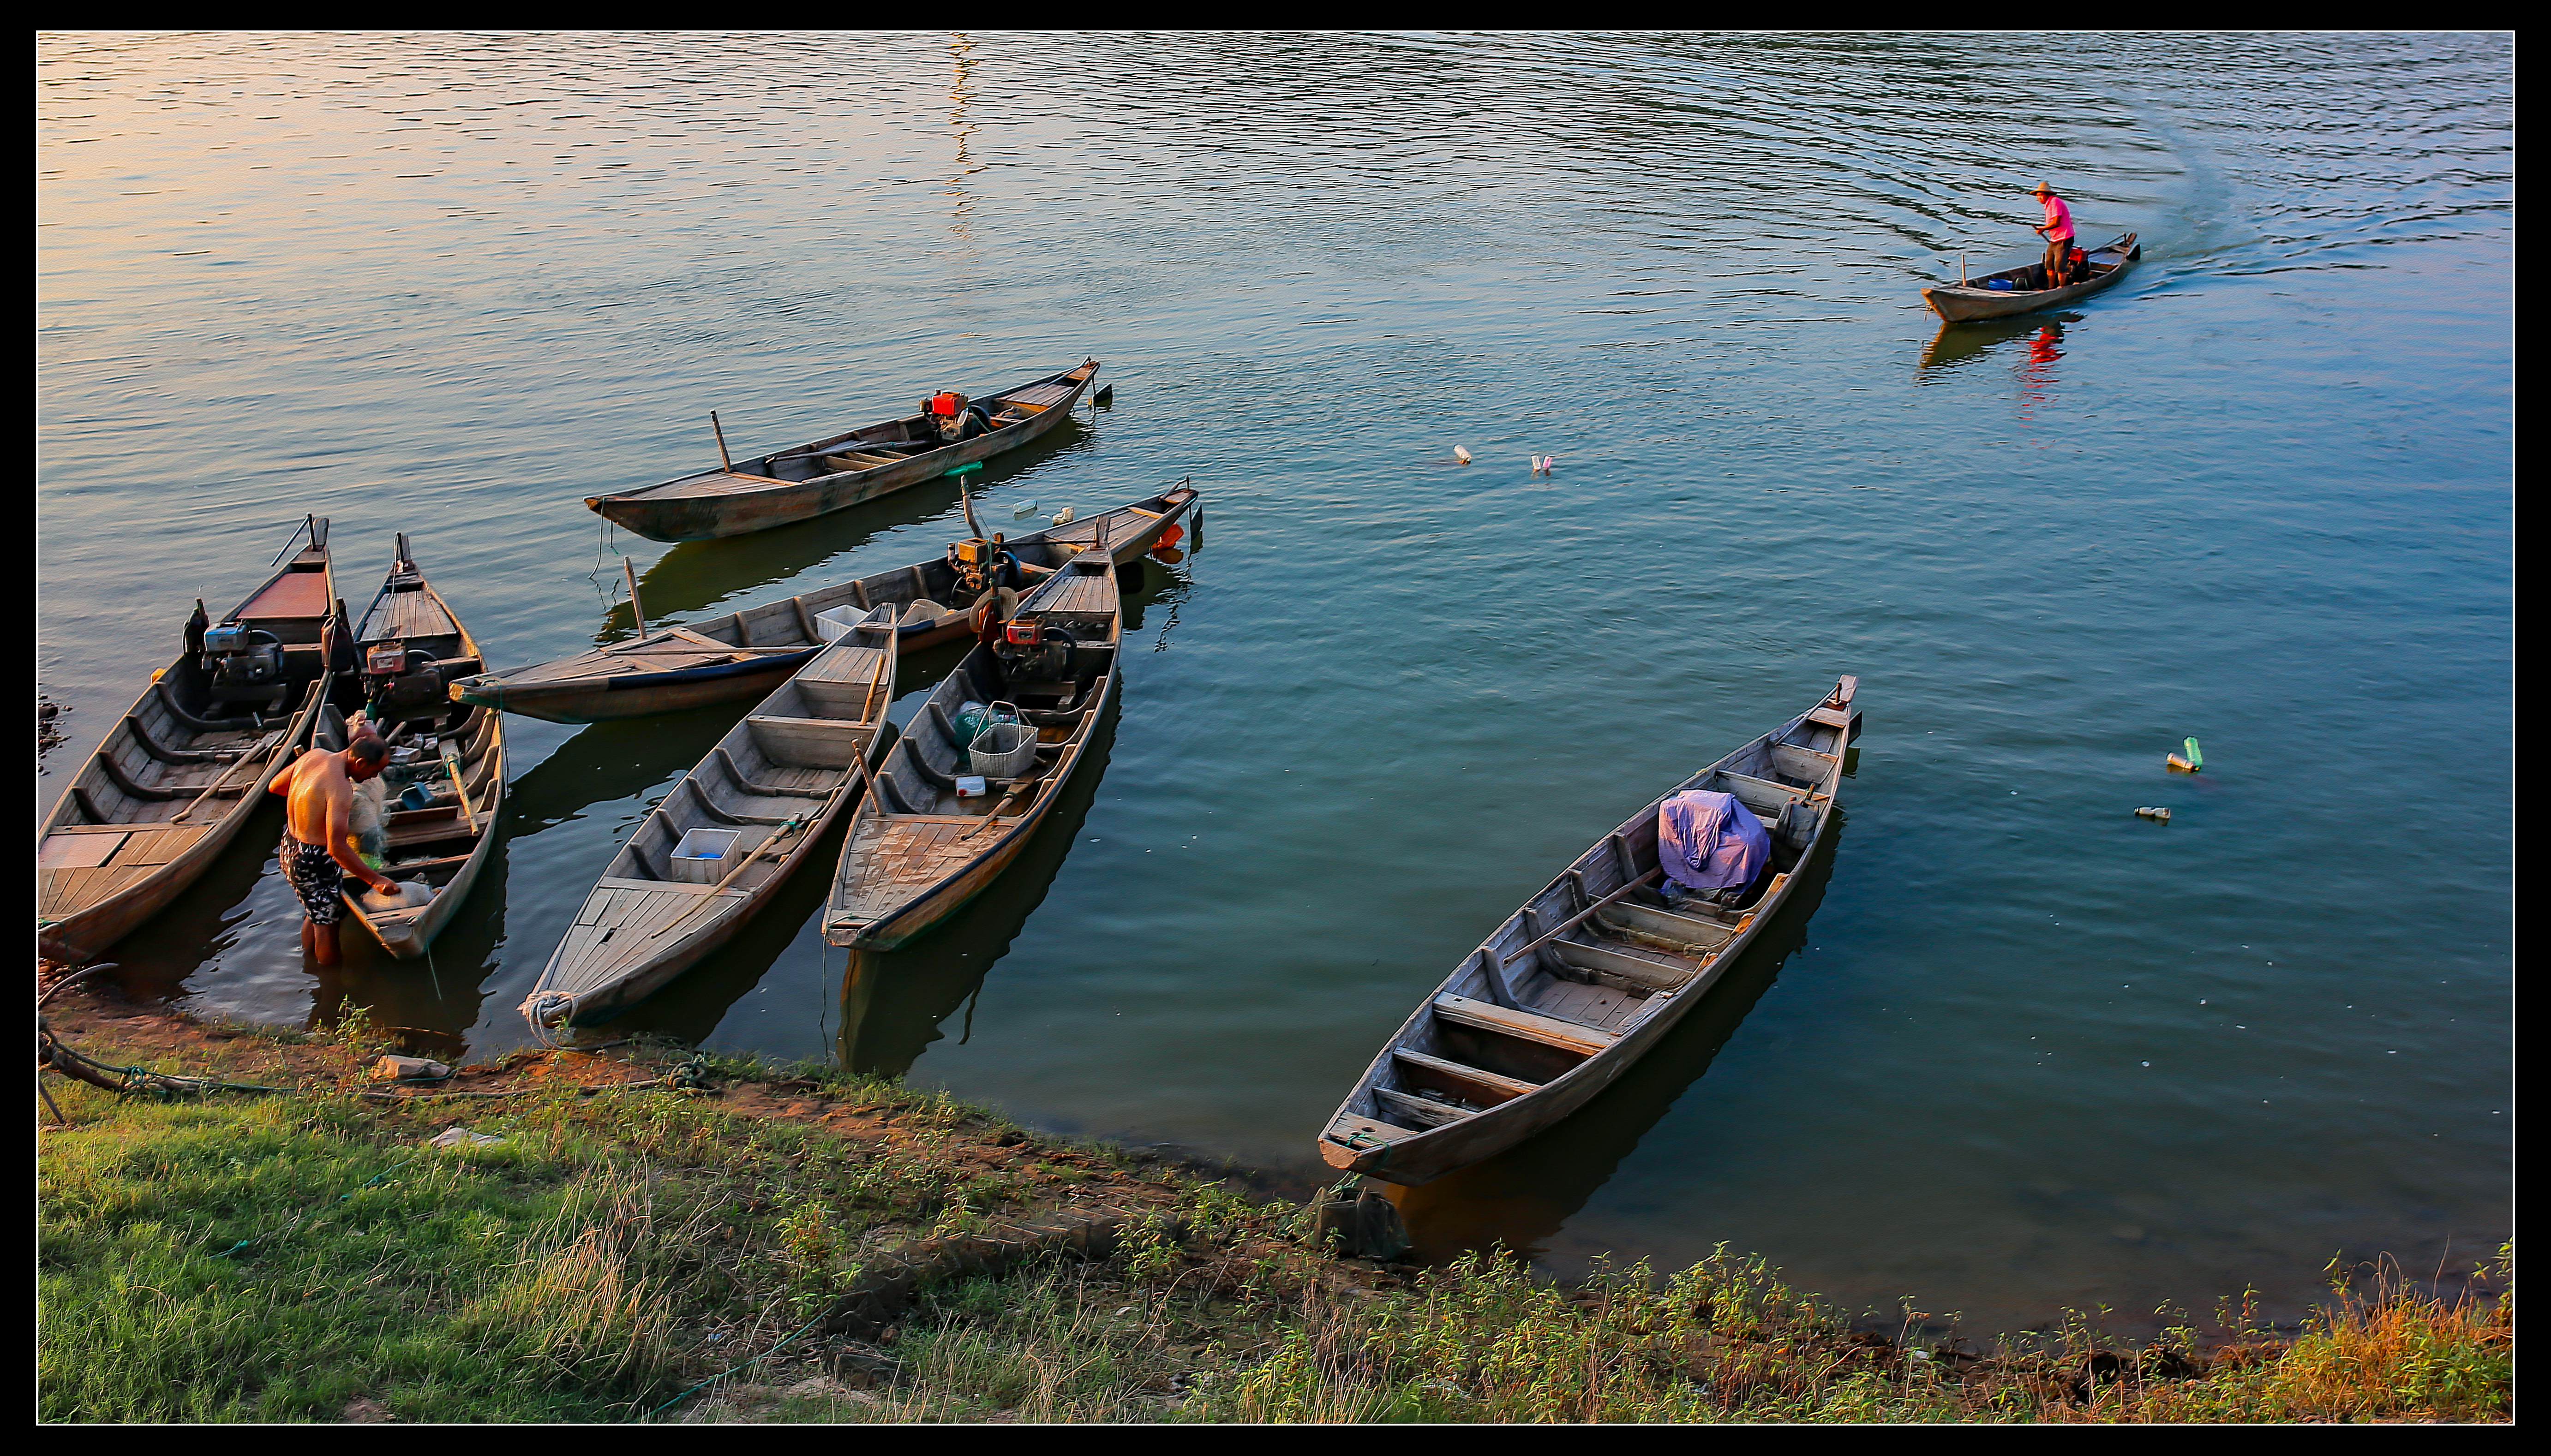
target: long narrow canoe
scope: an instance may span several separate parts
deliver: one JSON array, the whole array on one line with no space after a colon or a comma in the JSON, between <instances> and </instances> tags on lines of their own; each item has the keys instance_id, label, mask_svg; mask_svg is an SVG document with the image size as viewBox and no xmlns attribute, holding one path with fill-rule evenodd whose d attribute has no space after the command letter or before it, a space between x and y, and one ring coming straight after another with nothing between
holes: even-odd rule
<instances>
[{"instance_id":1,"label":"long narrow canoe","mask_svg":"<svg viewBox=\"0 0 2551 1456\"><path fill-rule=\"evenodd\" d=\"M1847 748L1860 729L1856 678L1847 676L1814 708L1694 774L1596 843L1497 928L1399 1028L1320 1134L1318 1148L1330 1166L1413 1186L1485 1159L1560 1121L1620 1076L1708 993L1785 902L1833 823ZM1645 883L1658 869L1658 819L1666 798L1694 788L1732 794L1762 819L1771 834L1773 875L1758 897L1733 908L1674 907Z\"/></svg>"},{"instance_id":2,"label":"long narrow canoe","mask_svg":"<svg viewBox=\"0 0 2551 1456\"><path fill-rule=\"evenodd\" d=\"M824 934L831 944L870 950L893 950L937 924L988 886L1024 849L1079 764L1117 687L1122 605L1110 563L1095 552L1075 558L1024 599L1012 627L1035 629L1041 640L1029 646L977 644L909 721L879 772L872 810L857 817L845 842L825 917ZM1014 704L1038 739L1034 760L1014 777L989 779L981 797L960 797L958 779L982 772L965 755L956 721L968 702Z\"/></svg>"},{"instance_id":3,"label":"long narrow canoe","mask_svg":"<svg viewBox=\"0 0 2551 1456\"><path fill-rule=\"evenodd\" d=\"M251 652L282 666L249 687L212 655L187 652L153 674L152 683L72 779L44 823L38 851L40 952L57 962L79 962L96 956L168 904L207 869L263 803L265 782L305 741L330 686L319 641L335 600L326 518L310 517L294 534L309 541L220 624L248 631Z\"/></svg>"},{"instance_id":4,"label":"long narrow canoe","mask_svg":"<svg viewBox=\"0 0 2551 1456\"><path fill-rule=\"evenodd\" d=\"M387 577L363 617L357 633L376 726L385 733L403 726L409 731L400 744L409 748L430 734L439 745L426 761L444 758L445 745L460 771L423 779L436 801L422 808L392 810L385 823L389 843L384 873L394 881L423 883L432 893L424 903L397 910L378 910L359 887L349 883L344 897L352 916L395 957L420 957L469 893L495 842L506 784L501 715L483 708L455 704L439 690L441 680L472 673L483 664L475 640L414 562L403 533ZM342 747L342 725L332 723L320 729L321 747ZM397 678L368 669L389 655L405 659Z\"/></svg>"},{"instance_id":5,"label":"long narrow canoe","mask_svg":"<svg viewBox=\"0 0 2551 1456\"><path fill-rule=\"evenodd\" d=\"M848 637L829 646L750 713L650 812L607 868L520 1009L537 1032L572 1018L585 1019L645 998L733 937L765 906L847 805L864 800L862 763L870 759L895 692L896 649L890 635L875 647ZM733 833L717 860L676 863L675 852L693 830Z\"/></svg>"},{"instance_id":6,"label":"long narrow canoe","mask_svg":"<svg viewBox=\"0 0 2551 1456\"><path fill-rule=\"evenodd\" d=\"M964 635L968 606L954 570L944 558L933 558L688 626L658 629L642 636L535 666L469 676L451 685L455 700L562 723L594 723L764 696L820 649L817 615L845 607L864 612L891 605L901 649L908 652ZM1112 563L1122 565L1148 552L1191 511L1199 492L1183 482L1165 493L1071 523L1007 539L1004 544L1026 565L1049 568L1102 545Z\"/></svg>"},{"instance_id":7,"label":"long narrow canoe","mask_svg":"<svg viewBox=\"0 0 2551 1456\"><path fill-rule=\"evenodd\" d=\"M2025 265L1958 284L1939 284L1922 289L1923 300L1945 321L1958 322L2010 316L2061 307L2115 285L2141 259L2137 234L2130 233L2088 254L2091 277L2061 288L2030 287L2044 264ZM1987 286L1995 279L2013 285L2006 291Z\"/></svg>"},{"instance_id":8,"label":"long narrow canoe","mask_svg":"<svg viewBox=\"0 0 2551 1456\"><path fill-rule=\"evenodd\" d=\"M988 432L953 445L943 442L930 417L918 412L635 491L586 498L588 508L638 534L663 541L716 538L778 527L850 507L944 475L957 466L981 460L1030 442L1060 426L1101 365L1092 358L1077 367L970 401L988 415Z\"/></svg>"}]
</instances>

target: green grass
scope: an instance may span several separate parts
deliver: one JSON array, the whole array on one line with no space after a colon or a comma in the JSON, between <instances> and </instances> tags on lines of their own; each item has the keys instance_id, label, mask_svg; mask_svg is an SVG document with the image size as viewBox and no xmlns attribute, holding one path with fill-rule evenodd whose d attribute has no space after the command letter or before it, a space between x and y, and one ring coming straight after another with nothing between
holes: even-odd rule
<instances>
[{"instance_id":1,"label":"green grass","mask_svg":"<svg viewBox=\"0 0 2551 1456\"><path fill-rule=\"evenodd\" d=\"M630 1420L773 1345L835 1300L881 1247L976 1231L1065 1197L1135 1190L1128 1163L1105 1150L1027 1139L994 1116L892 1084L729 1061L715 1070L775 1080L890 1117L895 1139L869 1143L657 1089L389 1105L337 1095L151 1103L53 1082L73 1128L46 1130L40 1152L40 1414L47 1420L338 1420L357 1410L412 1420ZM2393 1280L2340 1289L2296 1340L2234 1328L2231 1353L2210 1357L2192 1329L2124 1350L2077 1319L2049 1340L1980 1362L1865 1334L1753 1260L1723 1253L1665 1278L1641 1266L1564 1288L1494 1256L1398 1279L1357 1271L1304 1244L1306 1212L1173 1172L1148 1171L1150 1197L1193 1230L1182 1247L1150 1225L1105 1263L1049 1262L933 1289L870 1347L813 1335L691 1398L671 1419L1697 1421L2505 1419L2511 1405L2511 1298L2439 1301ZM453 1119L507 1140L465 1152L423 1145ZM360 1027L321 1046L341 1076L364 1060ZM238 1070L259 1053L246 1040L205 1056Z\"/></svg>"}]
</instances>

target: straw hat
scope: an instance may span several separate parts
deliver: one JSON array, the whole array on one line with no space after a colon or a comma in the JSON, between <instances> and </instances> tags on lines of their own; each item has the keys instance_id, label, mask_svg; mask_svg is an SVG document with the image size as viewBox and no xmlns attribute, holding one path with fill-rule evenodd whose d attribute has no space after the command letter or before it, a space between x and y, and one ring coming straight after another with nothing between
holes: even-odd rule
<instances>
[{"instance_id":1,"label":"straw hat","mask_svg":"<svg viewBox=\"0 0 2551 1456\"><path fill-rule=\"evenodd\" d=\"M2045 195L2052 194L2054 190L2047 182L2041 181L2028 191L2033 195Z\"/></svg>"}]
</instances>

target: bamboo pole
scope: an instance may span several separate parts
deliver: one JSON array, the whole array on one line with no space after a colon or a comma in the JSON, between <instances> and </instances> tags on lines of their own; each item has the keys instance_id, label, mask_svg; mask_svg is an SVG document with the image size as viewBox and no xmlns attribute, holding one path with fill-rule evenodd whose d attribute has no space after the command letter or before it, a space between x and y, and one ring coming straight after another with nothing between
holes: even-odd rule
<instances>
[{"instance_id":1,"label":"bamboo pole","mask_svg":"<svg viewBox=\"0 0 2551 1456\"><path fill-rule=\"evenodd\" d=\"M734 469L717 412L712 411L711 418L725 473L734 474Z\"/></svg>"},{"instance_id":2,"label":"bamboo pole","mask_svg":"<svg viewBox=\"0 0 2551 1456\"><path fill-rule=\"evenodd\" d=\"M627 582L637 632L641 638L648 634L634 565L630 558L624 557L624 574Z\"/></svg>"}]
</instances>

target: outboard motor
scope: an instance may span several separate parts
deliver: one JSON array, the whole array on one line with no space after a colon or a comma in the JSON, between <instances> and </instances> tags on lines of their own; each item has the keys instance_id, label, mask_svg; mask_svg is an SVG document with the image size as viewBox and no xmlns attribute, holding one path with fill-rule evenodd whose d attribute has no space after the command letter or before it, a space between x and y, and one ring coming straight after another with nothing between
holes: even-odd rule
<instances>
[{"instance_id":1,"label":"outboard motor","mask_svg":"<svg viewBox=\"0 0 2551 1456\"><path fill-rule=\"evenodd\" d=\"M923 401L923 413L944 443L955 443L990 431L989 415L980 406L971 404L965 395L952 391L943 391Z\"/></svg>"},{"instance_id":2,"label":"outboard motor","mask_svg":"<svg viewBox=\"0 0 2551 1456\"><path fill-rule=\"evenodd\" d=\"M284 650L279 637L272 632L232 623L205 630L201 665L211 681L210 696L215 702L236 705L265 714L279 710L288 691Z\"/></svg>"},{"instance_id":3,"label":"outboard motor","mask_svg":"<svg viewBox=\"0 0 2551 1456\"><path fill-rule=\"evenodd\" d=\"M1070 677L1072 655L1078 640L1066 629L1023 617L1007 623L993 650L1007 680L1013 683L1057 682Z\"/></svg>"},{"instance_id":4,"label":"outboard motor","mask_svg":"<svg viewBox=\"0 0 2551 1456\"><path fill-rule=\"evenodd\" d=\"M944 559L955 578L955 590L961 600L968 600L980 595L985 588L989 566L993 556L991 543L979 536L952 543L948 548Z\"/></svg>"},{"instance_id":5,"label":"outboard motor","mask_svg":"<svg viewBox=\"0 0 2551 1456\"><path fill-rule=\"evenodd\" d=\"M436 658L429 652L411 649L401 640L393 639L365 644L363 674L368 719L383 726L409 719L440 714L448 700L446 679Z\"/></svg>"}]
</instances>

